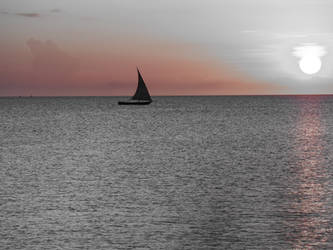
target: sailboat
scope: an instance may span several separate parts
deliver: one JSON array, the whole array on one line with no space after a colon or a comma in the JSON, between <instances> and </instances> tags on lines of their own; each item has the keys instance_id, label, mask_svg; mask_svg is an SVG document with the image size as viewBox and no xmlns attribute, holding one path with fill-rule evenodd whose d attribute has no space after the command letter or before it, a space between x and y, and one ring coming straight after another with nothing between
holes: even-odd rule
<instances>
[{"instance_id":1,"label":"sailboat","mask_svg":"<svg viewBox=\"0 0 333 250\"><path fill-rule=\"evenodd\" d=\"M134 95L130 100L126 101L119 101L118 104L121 105L147 105L151 103L152 101L151 97L143 79L138 68L137 67L138 78L138 82L137 89Z\"/></svg>"}]
</instances>

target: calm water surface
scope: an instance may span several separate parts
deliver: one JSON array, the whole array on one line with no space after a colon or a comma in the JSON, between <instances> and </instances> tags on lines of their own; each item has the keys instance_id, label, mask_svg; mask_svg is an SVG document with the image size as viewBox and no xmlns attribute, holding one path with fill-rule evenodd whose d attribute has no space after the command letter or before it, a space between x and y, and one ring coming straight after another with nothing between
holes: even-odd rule
<instances>
[{"instance_id":1,"label":"calm water surface","mask_svg":"<svg viewBox=\"0 0 333 250\"><path fill-rule=\"evenodd\" d=\"M148 106L118 106L117 101L121 99L112 97L68 98L0 98L0 249L333 249L333 125L333 96L264 96L260 97L156 97L155 102Z\"/></svg>"}]
</instances>

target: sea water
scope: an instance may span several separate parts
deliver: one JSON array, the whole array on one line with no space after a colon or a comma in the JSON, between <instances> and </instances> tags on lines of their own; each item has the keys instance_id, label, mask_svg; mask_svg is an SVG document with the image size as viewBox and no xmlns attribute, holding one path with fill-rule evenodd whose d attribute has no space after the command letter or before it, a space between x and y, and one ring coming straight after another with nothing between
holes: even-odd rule
<instances>
[{"instance_id":1,"label":"sea water","mask_svg":"<svg viewBox=\"0 0 333 250\"><path fill-rule=\"evenodd\" d=\"M156 97L150 106L118 106L117 102L125 98L107 97L21 98L0 98L0 249L7 249L333 249L333 96L221 96L217 97Z\"/></svg>"}]
</instances>

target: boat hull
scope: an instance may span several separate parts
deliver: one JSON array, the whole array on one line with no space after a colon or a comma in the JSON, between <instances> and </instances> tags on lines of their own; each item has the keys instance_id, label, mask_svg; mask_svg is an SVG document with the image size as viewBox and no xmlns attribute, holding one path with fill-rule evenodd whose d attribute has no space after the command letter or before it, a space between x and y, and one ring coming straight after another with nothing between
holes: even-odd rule
<instances>
[{"instance_id":1,"label":"boat hull","mask_svg":"<svg viewBox=\"0 0 333 250\"><path fill-rule=\"evenodd\" d=\"M148 105L153 101L120 101L119 100L118 105Z\"/></svg>"}]
</instances>

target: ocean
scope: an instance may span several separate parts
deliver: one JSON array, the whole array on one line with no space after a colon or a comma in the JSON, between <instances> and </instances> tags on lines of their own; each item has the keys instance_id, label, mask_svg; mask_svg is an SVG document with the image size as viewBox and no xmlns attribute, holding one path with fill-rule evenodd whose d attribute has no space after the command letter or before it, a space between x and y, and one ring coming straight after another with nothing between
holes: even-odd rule
<instances>
[{"instance_id":1,"label":"ocean","mask_svg":"<svg viewBox=\"0 0 333 250\"><path fill-rule=\"evenodd\" d=\"M0 98L0 249L333 249L333 96L222 96L198 97L155 97L153 104L146 106L118 106L116 102L127 98L115 97L66 97Z\"/></svg>"}]
</instances>

